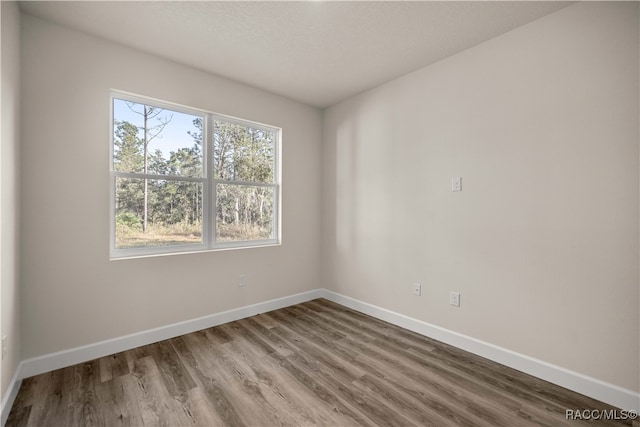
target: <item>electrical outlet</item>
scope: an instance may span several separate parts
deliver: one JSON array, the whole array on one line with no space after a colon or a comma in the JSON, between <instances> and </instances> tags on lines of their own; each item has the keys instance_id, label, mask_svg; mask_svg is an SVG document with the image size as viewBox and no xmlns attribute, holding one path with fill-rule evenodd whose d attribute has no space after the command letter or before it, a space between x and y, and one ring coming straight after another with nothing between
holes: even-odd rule
<instances>
[{"instance_id":1,"label":"electrical outlet","mask_svg":"<svg viewBox=\"0 0 640 427\"><path fill-rule=\"evenodd\" d=\"M457 307L460 307L460 293L458 292L451 291L450 294L450 305Z\"/></svg>"},{"instance_id":2,"label":"electrical outlet","mask_svg":"<svg viewBox=\"0 0 640 427\"><path fill-rule=\"evenodd\" d=\"M1 359L4 360L6 356L7 350L7 335L3 336L1 342L2 340L1 348L2 346L1 353Z\"/></svg>"},{"instance_id":3,"label":"electrical outlet","mask_svg":"<svg viewBox=\"0 0 640 427\"><path fill-rule=\"evenodd\" d=\"M239 276L239 279L238 286L242 287L246 285L247 278L246 275L243 274Z\"/></svg>"},{"instance_id":4,"label":"electrical outlet","mask_svg":"<svg viewBox=\"0 0 640 427\"><path fill-rule=\"evenodd\" d=\"M412 291L413 295L420 296L421 294L421 284L413 284L412 287Z\"/></svg>"}]
</instances>

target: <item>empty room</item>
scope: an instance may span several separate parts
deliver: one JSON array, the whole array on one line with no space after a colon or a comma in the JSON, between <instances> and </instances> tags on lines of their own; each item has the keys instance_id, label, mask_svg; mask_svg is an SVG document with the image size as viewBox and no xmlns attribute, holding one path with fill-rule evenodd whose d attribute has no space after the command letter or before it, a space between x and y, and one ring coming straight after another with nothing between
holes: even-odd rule
<instances>
[{"instance_id":1,"label":"empty room","mask_svg":"<svg viewBox=\"0 0 640 427\"><path fill-rule=\"evenodd\" d=\"M1 426L475 426L640 425L640 11L639 2L433 1L100 1L82 2L1 0L1 211Z\"/></svg>"}]
</instances>

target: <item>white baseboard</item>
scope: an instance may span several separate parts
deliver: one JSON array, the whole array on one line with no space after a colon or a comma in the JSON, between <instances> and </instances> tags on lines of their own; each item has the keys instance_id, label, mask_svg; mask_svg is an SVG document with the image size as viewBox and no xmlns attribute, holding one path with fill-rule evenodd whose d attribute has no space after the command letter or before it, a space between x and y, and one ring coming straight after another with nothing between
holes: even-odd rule
<instances>
[{"instance_id":1,"label":"white baseboard","mask_svg":"<svg viewBox=\"0 0 640 427\"><path fill-rule=\"evenodd\" d=\"M622 409L640 411L640 393L635 392L531 357L443 328L373 305L324 289L322 295L326 299L379 319L464 350L560 386L577 392Z\"/></svg>"},{"instance_id":2,"label":"white baseboard","mask_svg":"<svg viewBox=\"0 0 640 427\"><path fill-rule=\"evenodd\" d=\"M275 310L322 297L322 290L318 289L289 296L271 300L222 312L165 326L87 345L23 360L19 368L19 380L25 378L98 358L193 332L266 312Z\"/></svg>"},{"instance_id":3,"label":"white baseboard","mask_svg":"<svg viewBox=\"0 0 640 427\"><path fill-rule=\"evenodd\" d=\"M22 382L19 377L20 369L20 364L19 364L10 382L6 392L2 399L0 403L0 426L5 426L10 410L17 395Z\"/></svg>"}]
</instances>

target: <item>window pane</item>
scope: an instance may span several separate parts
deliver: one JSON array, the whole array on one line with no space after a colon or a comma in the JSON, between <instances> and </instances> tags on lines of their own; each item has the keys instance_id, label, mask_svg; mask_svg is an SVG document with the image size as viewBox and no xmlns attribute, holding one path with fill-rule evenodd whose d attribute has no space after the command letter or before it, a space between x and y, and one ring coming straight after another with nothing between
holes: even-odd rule
<instances>
[{"instance_id":1,"label":"window pane","mask_svg":"<svg viewBox=\"0 0 640 427\"><path fill-rule=\"evenodd\" d=\"M241 125L219 120L214 120L214 150L213 157L214 161L213 168L215 179L251 182L274 183L275 132Z\"/></svg>"},{"instance_id":2,"label":"window pane","mask_svg":"<svg viewBox=\"0 0 640 427\"><path fill-rule=\"evenodd\" d=\"M202 243L203 184L199 183L171 180L137 179L116 177L115 188L115 248L120 249L129 248L197 244ZM145 207L145 180L146 182L146 210Z\"/></svg>"},{"instance_id":3,"label":"window pane","mask_svg":"<svg viewBox=\"0 0 640 427\"><path fill-rule=\"evenodd\" d=\"M202 141L202 117L129 101L114 99L113 104L114 127L113 132L113 154L114 170L124 172L144 173L196 177L201 177L203 168Z\"/></svg>"},{"instance_id":4,"label":"window pane","mask_svg":"<svg viewBox=\"0 0 640 427\"><path fill-rule=\"evenodd\" d=\"M274 238L274 188L270 187L238 185L232 184L217 184L216 189L217 202L216 211L216 242L248 241L253 240L265 240Z\"/></svg>"}]
</instances>

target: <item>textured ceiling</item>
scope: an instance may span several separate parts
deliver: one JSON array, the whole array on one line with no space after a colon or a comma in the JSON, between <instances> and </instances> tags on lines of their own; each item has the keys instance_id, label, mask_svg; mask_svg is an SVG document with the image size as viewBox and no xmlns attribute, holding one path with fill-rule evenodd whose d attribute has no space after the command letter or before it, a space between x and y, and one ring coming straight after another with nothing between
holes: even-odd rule
<instances>
[{"instance_id":1,"label":"textured ceiling","mask_svg":"<svg viewBox=\"0 0 640 427\"><path fill-rule=\"evenodd\" d=\"M567 6L568 2L459 2L455 1L393 2L374 1L336 2L329 1L289 2L146 1L34 2L20 2L23 12L114 41L318 107L330 106L348 97L435 62Z\"/></svg>"}]
</instances>

